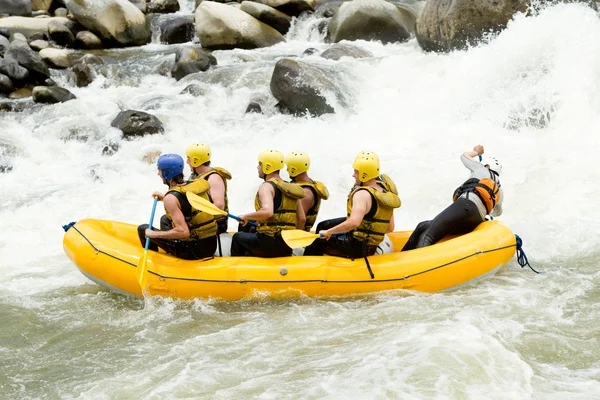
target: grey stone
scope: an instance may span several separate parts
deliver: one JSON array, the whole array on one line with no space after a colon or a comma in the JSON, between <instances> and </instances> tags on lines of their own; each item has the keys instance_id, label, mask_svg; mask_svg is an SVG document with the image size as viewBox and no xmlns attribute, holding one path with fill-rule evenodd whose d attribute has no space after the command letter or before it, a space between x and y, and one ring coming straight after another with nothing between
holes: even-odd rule
<instances>
[{"instance_id":1,"label":"grey stone","mask_svg":"<svg viewBox=\"0 0 600 400\"><path fill-rule=\"evenodd\" d=\"M37 103L48 104L52 104L57 103L64 102L75 99L77 97L66 89L56 86L51 87L41 86L34 87L32 94L33 101Z\"/></svg>"},{"instance_id":2,"label":"grey stone","mask_svg":"<svg viewBox=\"0 0 600 400\"><path fill-rule=\"evenodd\" d=\"M217 61L214 56L206 52L201 47L196 47L192 48L181 48L177 50L175 64L170 74L176 79L179 80L188 75L194 73L206 71L212 66L217 65Z\"/></svg>"},{"instance_id":3,"label":"grey stone","mask_svg":"<svg viewBox=\"0 0 600 400\"><path fill-rule=\"evenodd\" d=\"M72 70L75 76L76 85L79 87L85 87L92 83L94 79L95 75L94 69L88 63L78 62L73 66Z\"/></svg>"},{"instance_id":4,"label":"grey stone","mask_svg":"<svg viewBox=\"0 0 600 400\"><path fill-rule=\"evenodd\" d=\"M83 49L103 49L103 44L100 38L93 33L88 31L81 31L77 33L74 45L76 48Z\"/></svg>"},{"instance_id":5,"label":"grey stone","mask_svg":"<svg viewBox=\"0 0 600 400\"><path fill-rule=\"evenodd\" d=\"M13 82L18 83L23 83L27 81L29 77L29 71L25 68L19 65L17 61L11 58L0 58L0 73L7 75Z\"/></svg>"},{"instance_id":6,"label":"grey stone","mask_svg":"<svg viewBox=\"0 0 600 400\"><path fill-rule=\"evenodd\" d=\"M75 41L75 37L73 33L67 26L59 21L51 21L48 25L48 34L49 38L57 44L61 46L72 47Z\"/></svg>"},{"instance_id":7,"label":"grey stone","mask_svg":"<svg viewBox=\"0 0 600 400\"><path fill-rule=\"evenodd\" d=\"M17 40L11 43L8 50L6 51L5 58L11 58L15 60L29 71L33 78L42 81L50 77L48 68L38 53L32 50L25 41Z\"/></svg>"},{"instance_id":8,"label":"grey stone","mask_svg":"<svg viewBox=\"0 0 600 400\"><path fill-rule=\"evenodd\" d=\"M10 78L4 74L0 74L0 94L9 94L14 90L14 86Z\"/></svg>"},{"instance_id":9,"label":"grey stone","mask_svg":"<svg viewBox=\"0 0 600 400\"><path fill-rule=\"evenodd\" d=\"M292 18L286 14L266 5L252 1L243 1L241 4L241 10L247 13L262 22L274 28L282 34L286 34L290 27Z\"/></svg>"},{"instance_id":10,"label":"grey stone","mask_svg":"<svg viewBox=\"0 0 600 400\"><path fill-rule=\"evenodd\" d=\"M160 39L162 43L172 44L189 42L193 40L195 33L194 16L184 16L173 19L166 20L160 24L160 33L161 31Z\"/></svg>"},{"instance_id":11,"label":"grey stone","mask_svg":"<svg viewBox=\"0 0 600 400\"><path fill-rule=\"evenodd\" d=\"M348 44L340 44L338 43L326 50L321 54L321 57L334 60L339 60L343 57L358 58L366 58L374 56L368 51L352 45Z\"/></svg>"},{"instance_id":12,"label":"grey stone","mask_svg":"<svg viewBox=\"0 0 600 400\"><path fill-rule=\"evenodd\" d=\"M6 14L14 16L31 16L32 11L31 4L30 0L0 0L0 14Z\"/></svg>"},{"instance_id":13,"label":"grey stone","mask_svg":"<svg viewBox=\"0 0 600 400\"><path fill-rule=\"evenodd\" d=\"M127 110L119 113L116 118L112 121L111 126L121 130L125 139L132 139L138 136L142 136L148 134L156 134L165 132L163 126L159 119L153 115L141 111Z\"/></svg>"},{"instance_id":14,"label":"grey stone","mask_svg":"<svg viewBox=\"0 0 600 400\"><path fill-rule=\"evenodd\" d=\"M178 0L153 0L147 4L147 13L174 13L180 10L180 6Z\"/></svg>"}]
</instances>

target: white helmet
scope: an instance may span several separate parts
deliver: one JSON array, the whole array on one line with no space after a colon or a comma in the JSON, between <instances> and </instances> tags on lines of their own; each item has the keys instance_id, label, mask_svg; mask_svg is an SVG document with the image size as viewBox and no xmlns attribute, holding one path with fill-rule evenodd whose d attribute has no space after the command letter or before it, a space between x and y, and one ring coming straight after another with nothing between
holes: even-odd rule
<instances>
[{"instance_id":1,"label":"white helmet","mask_svg":"<svg viewBox=\"0 0 600 400\"><path fill-rule=\"evenodd\" d=\"M491 170L495 172L499 175L501 175L502 169L502 164L494 157L486 157L482 162L483 166L489 165L490 169Z\"/></svg>"}]
</instances>

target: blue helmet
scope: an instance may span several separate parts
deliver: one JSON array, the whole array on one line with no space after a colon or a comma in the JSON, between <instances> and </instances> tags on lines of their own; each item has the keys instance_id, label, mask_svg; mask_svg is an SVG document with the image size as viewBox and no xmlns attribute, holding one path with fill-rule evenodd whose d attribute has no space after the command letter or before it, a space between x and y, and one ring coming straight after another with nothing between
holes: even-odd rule
<instances>
[{"instance_id":1,"label":"blue helmet","mask_svg":"<svg viewBox=\"0 0 600 400\"><path fill-rule=\"evenodd\" d=\"M163 178L167 181L171 180L176 176L183 173L184 166L184 162L182 157L176 154L162 154L159 158L157 162L157 166L160 171Z\"/></svg>"}]
</instances>

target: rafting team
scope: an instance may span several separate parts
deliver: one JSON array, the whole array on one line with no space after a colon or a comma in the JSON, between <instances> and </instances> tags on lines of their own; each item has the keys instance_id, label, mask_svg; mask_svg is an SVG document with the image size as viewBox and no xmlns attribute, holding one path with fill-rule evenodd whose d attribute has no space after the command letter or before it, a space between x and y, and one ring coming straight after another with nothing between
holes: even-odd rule
<instances>
[{"instance_id":1,"label":"rafting team","mask_svg":"<svg viewBox=\"0 0 600 400\"><path fill-rule=\"evenodd\" d=\"M158 174L168 187L166 194L154 192L152 196L163 202L166 214L160 220L160 230L153 230L146 224L137 227L142 246L150 238L150 250L161 248L168 253L182 259L193 260L213 257L219 244L219 234L227 232L227 217L228 207L227 182L232 176L226 169L211 166L211 150L207 144L193 144L186 149L187 163L192 170L189 180L184 180L184 159L176 154L162 154L157 161ZM316 221L321 202L328 199L329 193L324 184L309 177L310 158L305 153L293 152L286 157L278 150L266 150L259 154L257 169L259 178L265 181L259 188L254 201L255 211L241 216L239 231L233 235L230 256L282 257L292 255L292 250L283 240L281 231L299 229L310 232ZM374 255L385 234L394 231L394 209L399 208L401 203L396 186L389 176L380 172L380 162L376 153L364 151L357 155L352 166L355 183L347 198L347 216L320 222L315 228L324 240L316 240L304 250L304 255L329 255L353 258L359 258ZM492 157L480 163L474 159L484 154L484 146L478 145L461 156L461 161L470 171L470 178L454 191L453 203L432 220L419 223L402 250L406 251L435 244L449 234L463 234L472 231L489 216L499 216L502 212L503 191L499 179L502 169L500 162ZM218 216L193 208L186 195L190 191L213 204L225 213ZM291 182L284 181L279 174L286 165Z\"/></svg>"}]
</instances>

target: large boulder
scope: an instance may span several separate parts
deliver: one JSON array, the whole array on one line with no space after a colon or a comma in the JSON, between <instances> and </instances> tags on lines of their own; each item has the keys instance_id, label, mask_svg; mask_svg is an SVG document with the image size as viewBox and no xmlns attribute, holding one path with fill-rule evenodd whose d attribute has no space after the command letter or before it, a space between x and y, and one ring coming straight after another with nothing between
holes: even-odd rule
<instances>
[{"instance_id":1,"label":"large boulder","mask_svg":"<svg viewBox=\"0 0 600 400\"><path fill-rule=\"evenodd\" d=\"M174 13L180 10L180 6L178 0L153 0L147 4L147 13Z\"/></svg>"},{"instance_id":2,"label":"large boulder","mask_svg":"<svg viewBox=\"0 0 600 400\"><path fill-rule=\"evenodd\" d=\"M50 47L50 44L45 40L34 40L29 43L30 47L35 51L40 51L43 49Z\"/></svg>"},{"instance_id":3,"label":"large boulder","mask_svg":"<svg viewBox=\"0 0 600 400\"><path fill-rule=\"evenodd\" d=\"M378 40L385 44L390 43L407 41L414 30L415 19L412 13L401 9L383 0L355 0L341 5L328 26L329 38L331 42L339 42L343 40Z\"/></svg>"},{"instance_id":4,"label":"large boulder","mask_svg":"<svg viewBox=\"0 0 600 400\"><path fill-rule=\"evenodd\" d=\"M285 35L288 31L290 27L292 18L286 14L266 5L252 1L243 1L241 4L241 10L247 13L262 22L274 28L282 34Z\"/></svg>"},{"instance_id":5,"label":"large boulder","mask_svg":"<svg viewBox=\"0 0 600 400\"><path fill-rule=\"evenodd\" d=\"M93 33L89 31L79 31L76 36L74 46L79 49L99 49L103 48L103 44L100 38Z\"/></svg>"},{"instance_id":6,"label":"large boulder","mask_svg":"<svg viewBox=\"0 0 600 400\"><path fill-rule=\"evenodd\" d=\"M40 56L49 67L59 69L66 69L71 67L71 61L69 55L67 51L61 49L49 48L44 48L39 53Z\"/></svg>"},{"instance_id":7,"label":"large boulder","mask_svg":"<svg viewBox=\"0 0 600 400\"><path fill-rule=\"evenodd\" d=\"M465 48L467 46L480 40L485 32L502 30L516 12L524 12L531 2L527 0L496 0L492 1L482 0L428 0L417 21L416 36L419 44L424 50L442 52Z\"/></svg>"},{"instance_id":8,"label":"large boulder","mask_svg":"<svg viewBox=\"0 0 600 400\"><path fill-rule=\"evenodd\" d=\"M134 5L126 0L66 0L66 5L77 21L91 31L100 35L102 39L114 42L124 46L133 46L147 44L151 38L151 30L149 21L143 13Z\"/></svg>"},{"instance_id":9,"label":"large boulder","mask_svg":"<svg viewBox=\"0 0 600 400\"><path fill-rule=\"evenodd\" d=\"M0 94L10 94L14 89L13 83L9 77L3 74L0 74Z\"/></svg>"},{"instance_id":10,"label":"large boulder","mask_svg":"<svg viewBox=\"0 0 600 400\"><path fill-rule=\"evenodd\" d=\"M34 88L32 93L33 101L37 103L50 104L65 102L76 98L76 96L66 89L56 86L49 87L43 86L38 86Z\"/></svg>"},{"instance_id":11,"label":"large boulder","mask_svg":"<svg viewBox=\"0 0 600 400\"><path fill-rule=\"evenodd\" d=\"M25 68L19 65L19 64L16 60L9 58L0 58L0 73L1 73L7 76L15 83L24 83L28 80L29 76L29 71Z\"/></svg>"},{"instance_id":12,"label":"large boulder","mask_svg":"<svg viewBox=\"0 0 600 400\"><path fill-rule=\"evenodd\" d=\"M343 57L358 58L366 58L374 56L372 53L357 46L352 45L348 44L341 44L337 43L332 46L321 54L321 57L334 60L339 60Z\"/></svg>"},{"instance_id":13,"label":"large boulder","mask_svg":"<svg viewBox=\"0 0 600 400\"><path fill-rule=\"evenodd\" d=\"M95 75L94 69L90 66L92 65L82 62L78 62L73 66L72 70L75 76L76 85L79 87L85 87L92 83L94 79Z\"/></svg>"},{"instance_id":14,"label":"large boulder","mask_svg":"<svg viewBox=\"0 0 600 400\"><path fill-rule=\"evenodd\" d=\"M6 14L16 16L31 16L32 12L32 9L30 0L0 0L0 14Z\"/></svg>"},{"instance_id":15,"label":"large boulder","mask_svg":"<svg viewBox=\"0 0 600 400\"><path fill-rule=\"evenodd\" d=\"M168 44L186 43L193 40L195 32L194 17L192 16L183 16L167 20L160 23L160 42Z\"/></svg>"},{"instance_id":16,"label":"large boulder","mask_svg":"<svg viewBox=\"0 0 600 400\"><path fill-rule=\"evenodd\" d=\"M304 12L311 12L315 11L316 0L253 0L259 3L269 6L290 16L298 16Z\"/></svg>"},{"instance_id":17,"label":"large boulder","mask_svg":"<svg viewBox=\"0 0 600 400\"><path fill-rule=\"evenodd\" d=\"M16 40L11 43L5 55L5 58L11 58L17 61L21 66L26 68L30 73L31 77L42 82L50 77L48 68L38 53L37 53L31 49L27 42L19 40Z\"/></svg>"},{"instance_id":18,"label":"large boulder","mask_svg":"<svg viewBox=\"0 0 600 400\"><path fill-rule=\"evenodd\" d=\"M181 48L177 50L176 55L175 64L170 74L176 79L179 80L188 75L194 73L206 71L212 66L217 65L217 61L214 56L202 50L202 48L196 47L192 48Z\"/></svg>"},{"instance_id":19,"label":"large boulder","mask_svg":"<svg viewBox=\"0 0 600 400\"><path fill-rule=\"evenodd\" d=\"M325 113L333 113L334 109L325 96L325 92L335 93L337 97L338 84L327 70L300 61L289 59L281 59L276 63L270 84L270 88L273 95L279 102L279 106L287 109L292 113L296 115L302 115L308 113L312 115L321 115Z\"/></svg>"},{"instance_id":20,"label":"large boulder","mask_svg":"<svg viewBox=\"0 0 600 400\"><path fill-rule=\"evenodd\" d=\"M245 12L233 7L211 1L203 1L198 7L195 14L196 28L202 47L213 49L227 49L238 48L247 49L263 47L268 47L277 43L285 41L283 36L273 28L259 21Z\"/></svg>"},{"instance_id":21,"label":"large boulder","mask_svg":"<svg viewBox=\"0 0 600 400\"><path fill-rule=\"evenodd\" d=\"M54 0L31 0L31 7L33 11L49 11L52 5L53 1Z\"/></svg>"},{"instance_id":22,"label":"large boulder","mask_svg":"<svg viewBox=\"0 0 600 400\"><path fill-rule=\"evenodd\" d=\"M165 132L162 124L158 118L150 114L141 111L127 110L119 113L116 118L112 121L111 126L121 130L125 139L130 139L148 134L155 134Z\"/></svg>"},{"instance_id":23,"label":"large boulder","mask_svg":"<svg viewBox=\"0 0 600 400\"><path fill-rule=\"evenodd\" d=\"M53 21L59 21L65 24L69 24L71 22L69 19L61 17L35 18L22 17L18 16L12 16L14 17L0 18L0 29L5 29L9 34L20 33L24 34L26 37L30 37L36 34L47 34L49 23Z\"/></svg>"},{"instance_id":24,"label":"large boulder","mask_svg":"<svg viewBox=\"0 0 600 400\"><path fill-rule=\"evenodd\" d=\"M69 28L65 24L60 21L51 21L48 25L48 35L50 39L60 46L72 47L75 41L75 37Z\"/></svg>"}]
</instances>

